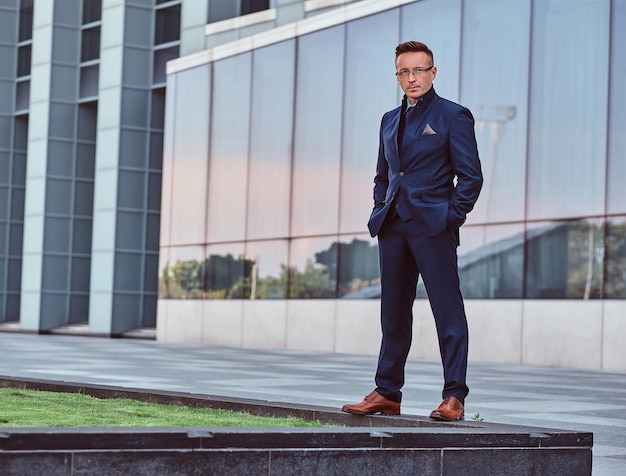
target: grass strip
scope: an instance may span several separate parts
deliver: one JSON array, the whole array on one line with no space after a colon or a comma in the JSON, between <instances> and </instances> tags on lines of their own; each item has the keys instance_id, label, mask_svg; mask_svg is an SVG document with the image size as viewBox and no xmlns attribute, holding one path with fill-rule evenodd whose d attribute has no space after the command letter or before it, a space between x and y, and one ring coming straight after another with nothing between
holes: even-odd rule
<instances>
[{"instance_id":1,"label":"grass strip","mask_svg":"<svg viewBox=\"0 0 626 476\"><path fill-rule=\"evenodd\" d=\"M320 427L324 425L319 422L308 422L294 417L284 418L265 417L227 410L204 408L191 408L182 406L148 403L127 399L100 399L77 393L66 393L10 388L0 388L0 427L198 427Z\"/></svg>"}]
</instances>

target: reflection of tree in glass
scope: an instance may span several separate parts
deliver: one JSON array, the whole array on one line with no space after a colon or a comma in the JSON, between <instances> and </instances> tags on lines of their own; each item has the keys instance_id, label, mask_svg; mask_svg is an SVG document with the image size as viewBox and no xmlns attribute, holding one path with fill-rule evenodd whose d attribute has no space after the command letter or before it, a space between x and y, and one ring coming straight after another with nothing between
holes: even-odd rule
<instances>
[{"instance_id":1,"label":"reflection of tree in glass","mask_svg":"<svg viewBox=\"0 0 626 476\"><path fill-rule=\"evenodd\" d=\"M368 287L377 282L379 277L377 247L366 241L355 239L350 243L333 242L328 249L315 253L315 261L308 259L303 270L282 265L279 276L258 277L258 267L255 260L241 256L211 254L204 262L196 260L179 261L173 266L164 268L161 280L161 297L173 299L272 299L296 298L300 299L323 298L336 298L338 294L337 278L338 272L340 277L339 288L339 296Z\"/></svg>"},{"instance_id":2,"label":"reflection of tree in glass","mask_svg":"<svg viewBox=\"0 0 626 476\"><path fill-rule=\"evenodd\" d=\"M314 298L334 298L336 295L336 281L330 276L328 266L324 265L315 265L311 260L307 260L304 271L300 273L295 267L289 268L289 298L297 298L301 299Z\"/></svg>"},{"instance_id":3,"label":"reflection of tree in glass","mask_svg":"<svg viewBox=\"0 0 626 476\"><path fill-rule=\"evenodd\" d=\"M568 227L568 243L567 298L597 299L601 297L602 275L602 262L604 245L602 231L602 227L594 223L584 222L573 222Z\"/></svg>"},{"instance_id":4,"label":"reflection of tree in glass","mask_svg":"<svg viewBox=\"0 0 626 476\"><path fill-rule=\"evenodd\" d=\"M167 297L172 299L187 299L202 298L201 262L197 260L187 260L185 261L179 261L173 266L164 268L162 278L162 285L167 291Z\"/></svg>"},{"instance_id":5,"label":"reflection of tree in glass","mask_svg":"<svg viewBox=\"0 0 626 476\"><path fill-rule=\"evenodd\" d=\"M626 223L614 224L609 223L607 226L606 247L606 277L604 293L604 298L611 299L621 299L626 298Z\"/></svg>"}]
</instances>

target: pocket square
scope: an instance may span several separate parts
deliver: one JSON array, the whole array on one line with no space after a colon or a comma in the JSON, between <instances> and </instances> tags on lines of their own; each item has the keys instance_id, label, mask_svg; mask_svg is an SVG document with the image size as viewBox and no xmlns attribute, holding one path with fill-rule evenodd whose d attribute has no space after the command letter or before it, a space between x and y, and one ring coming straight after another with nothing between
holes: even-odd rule
<instances>
[{"instance_id":1,"label":"pocket square","mask_svg":"<svg viewBox=\"0 0 626 476\"><path fill-rule=\"evenodd\" d=\"M427 124L424 129L422 133L422 135L432 135L437 134L431 127L429 124Z\"/></svg>"}]
</instances>

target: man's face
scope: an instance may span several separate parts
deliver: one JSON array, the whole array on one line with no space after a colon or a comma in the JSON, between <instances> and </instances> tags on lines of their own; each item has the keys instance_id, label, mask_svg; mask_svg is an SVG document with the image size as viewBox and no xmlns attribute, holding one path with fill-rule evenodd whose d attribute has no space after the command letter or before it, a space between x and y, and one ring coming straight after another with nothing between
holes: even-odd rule
<instances>
[{"instance_id":1,"label":"man's face","mask_svg":"<svg viewBox=\"0 0 626 476\"><path fill-rule=\"evenodd\" d=\"M399 55L396 60L396 70L399 74L402 71L409 71L408 77L401 74L396 75L398 82L411 104L414 105L420 97L431 89L432 83L436 76L437 70L434 66L430 70L415 74L412 72L417 68L425 69L432 66L428 55L423 52L407 52Z\"/></svg>"}]
</instances>

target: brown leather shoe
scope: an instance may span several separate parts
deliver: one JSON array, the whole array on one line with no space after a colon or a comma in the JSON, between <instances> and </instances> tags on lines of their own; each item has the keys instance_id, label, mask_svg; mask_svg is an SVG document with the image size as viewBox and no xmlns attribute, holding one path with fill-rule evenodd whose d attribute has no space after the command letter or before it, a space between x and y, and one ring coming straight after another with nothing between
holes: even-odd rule
<instances>
[{"instance_id":1,"label":"brown leather shoe","mask_svg":"<svg viewBox=\"0 0 626 476\"><path fill-rule=\"evenodd\" d=\"M373 391L367 395L361 403L355 404L347 404L342 407L342 411L349 413L360 415L368 415L381 412L380 413L384 415L400 415L400 403L388 399L382 396L375 391Z\"/></svg>"},{"instance_id":2,"label":"brown leather shoe","mask_svg":"<svg viewBox=\"0 0 626 476\"><path fill-rule=\"evenodd\" d=\"M457 421L464 420L464 406L455 396L449 396L444 398L444 399L437 409L430 413L430 418L443 421Z\"/></svg>"}]
</instances>

